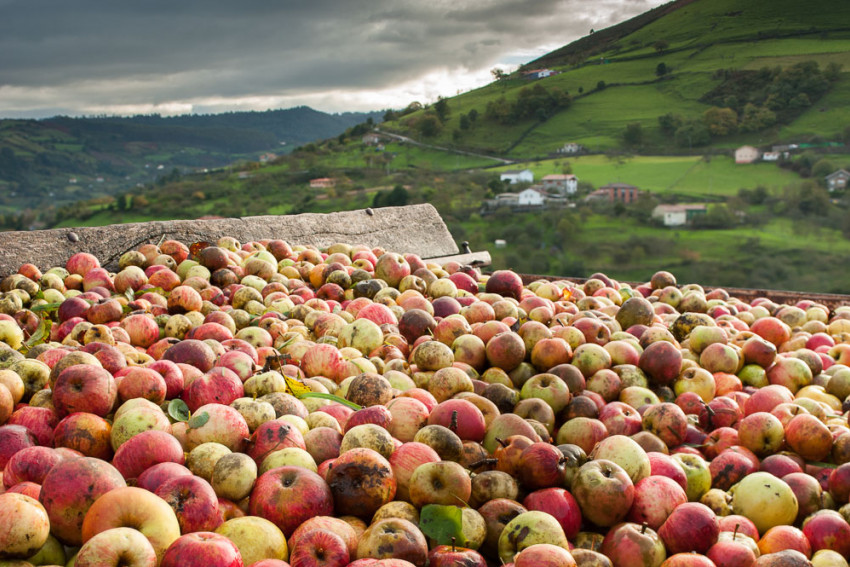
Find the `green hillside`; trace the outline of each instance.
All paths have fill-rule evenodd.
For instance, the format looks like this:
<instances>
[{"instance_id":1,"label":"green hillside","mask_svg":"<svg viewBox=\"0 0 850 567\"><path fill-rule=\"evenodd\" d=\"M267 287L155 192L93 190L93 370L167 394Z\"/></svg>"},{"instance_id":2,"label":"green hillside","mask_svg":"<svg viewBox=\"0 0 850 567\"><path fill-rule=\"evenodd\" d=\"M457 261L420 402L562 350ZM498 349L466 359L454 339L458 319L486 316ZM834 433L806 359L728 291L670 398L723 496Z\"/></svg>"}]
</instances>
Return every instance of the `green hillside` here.
<instances>
[{"instance_id":1,"label":"green hillside","mask_svg":"<svg viewBox=\"0 0 850 567\"><path fill-rule=\"evenodd\" d=\"M201 173L163 170L158 177L91 200L83 191L75 195L83 200L0 215L1 228L76 226L166 219L332 211L428 202L436 206L457 241L468 240L474 250L490 250L494 269L511 268L524 273L585 276L601 271L623 280L646 280L658 269L671 269L682 282L697 281L705 284L850 293L845 264L850 250L850 191L828 191L823 177L841 167L850 170L850 151L843 144L850 136L850 23L850 4L822 0L806 3L717 0L678 0L609 29L597 31L477 90L422 107L418 102L384 115L378 143L362 139L373 125L357 124L320 142L306 143L267 163L251 161ZM505 186L498 177L505 169L531 169L536 180L553 173L576 173L580 190L566 207L524 212L481 206L501 193L526 188ZM46 132L35 123L0 124L0 140L14 140L16 156L51 144L64 154L92 158L78 136L67 127ZM670 203L706 203L707 211L690 227L666 228L650 216L655 206ZM590 191L614 181L636 185L646 193L634 205L585 201ZM780 161L735 165L732 150L744 143L767 149L774 144L795 145ZM142 140L124 146L145 159L194 159L205 154L198 148L153 146ZM150 133L164 126L176 137L198 134L190 118L165 123L154 117L122 125ZM261 129L261 123L227 117L215 126L247 132ZM521 72L544 67L559 72L545 79L526 80ZM585 146L579 155L554 153L568 141ZM334 188L311 188L311 178L333 177ZM110 146L108 138L100 138L101 163ZM251 143L236 135L226 143Z\"/></svg>"},{"instance_id":2,"label":"green hillside","mask_svg":"<svg viewBox=\"0 0 850 567\"><path fill-rule=\"evenodd\" d=\"M763 146L784 141L820 139L843 141L850 116L850 3L821 0L805 2L754 0L678 0L616 26L594 33L523 66L515 72L487 86L420 109L413 104L381 127L440 145L448 144L520 159L546 157L567 142L578 142L594 153L625 147L644 153L705 153L746 143ZM712 122L705 114L711 108L731 110L733 123L730 128ZM525 71L548 68L558 74L529 81ZM623 139L627 127L639 123L642 135L636 140ZM674 127L663 128L658 118L665 114L676 120ZM553 97L566 97L565 104L551 104ZM688 142L687 129L698 129Z\"/></svg>"},{"instance_id":3,"label":"green hillside","mask_svg":"<svg viewBox=\"0 0 850 567\"><path fill-rule=\"evenodd\" d=\"M240 160L255 161L264 153L284 153L301 144L334 136L368 119L378 119L379 113L328 114L305 107L262 112L239 112L216 115L108 117L77 118L57 117L41 120L0 120L0 213L108 196L177 172L186 173L226 166Z\"/></svg>"}]
</instances>

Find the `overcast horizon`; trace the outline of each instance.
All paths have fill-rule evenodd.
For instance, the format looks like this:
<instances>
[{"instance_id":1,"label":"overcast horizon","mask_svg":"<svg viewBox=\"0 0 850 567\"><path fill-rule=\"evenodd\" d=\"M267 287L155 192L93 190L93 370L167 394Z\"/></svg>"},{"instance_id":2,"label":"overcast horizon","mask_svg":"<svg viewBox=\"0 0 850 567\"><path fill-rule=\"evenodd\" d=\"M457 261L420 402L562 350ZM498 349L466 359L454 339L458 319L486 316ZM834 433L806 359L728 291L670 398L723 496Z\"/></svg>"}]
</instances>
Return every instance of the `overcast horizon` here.
<instances>
[{"instance_id":1,"label":"overcast horizon","mask_svg":"<svg viewBox=\"0 0 850 567\"><path fill-rule=\"evenodd\" d=\"M0 59L0 118L43 118L58 115L212 114L222 112L279 109L305 105L324 112L370 111L407 106L412 101L428 103L482 86L493 80L489 71L495 67L508 71L597 30L604 29L666 2L656 0L437 0L427 3L404 0L317 0L307 3L285 0L271 6L206 0L187 0L177 3L155 0L125 5L97 0L55 3L44 0L0 0L4 17L0 25L0 48L6 56Z\"/></svg>"}]
</instances>

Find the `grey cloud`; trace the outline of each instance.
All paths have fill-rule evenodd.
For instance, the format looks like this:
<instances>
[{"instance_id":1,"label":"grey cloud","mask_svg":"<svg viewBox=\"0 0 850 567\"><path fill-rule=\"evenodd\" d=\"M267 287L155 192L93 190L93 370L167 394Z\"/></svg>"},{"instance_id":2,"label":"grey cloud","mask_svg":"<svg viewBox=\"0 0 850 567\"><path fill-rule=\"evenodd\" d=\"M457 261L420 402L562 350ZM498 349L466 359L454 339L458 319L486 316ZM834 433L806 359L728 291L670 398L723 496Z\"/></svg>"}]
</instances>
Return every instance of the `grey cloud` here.
<instances>
[{"instance_id":1,"label":"grey cloud","mask_svg":"<svg viewBox=\"0 0 850 567\"><path fill-rule=\"evenodd\" d=\"M140 0L133 2L82 0L61 3L54 0L0 0L0 90L0 116L16 112L47 113L56 108L69 109L162 103L221 98L313 96L328 91L384 90L438 71L481 71L517 52L531 52L543 45L562 45L587 33L590 27L601 28L662 3L658 0L339 0L286 0L240 3L221 0Z\"/></svg>"}]
</instances>

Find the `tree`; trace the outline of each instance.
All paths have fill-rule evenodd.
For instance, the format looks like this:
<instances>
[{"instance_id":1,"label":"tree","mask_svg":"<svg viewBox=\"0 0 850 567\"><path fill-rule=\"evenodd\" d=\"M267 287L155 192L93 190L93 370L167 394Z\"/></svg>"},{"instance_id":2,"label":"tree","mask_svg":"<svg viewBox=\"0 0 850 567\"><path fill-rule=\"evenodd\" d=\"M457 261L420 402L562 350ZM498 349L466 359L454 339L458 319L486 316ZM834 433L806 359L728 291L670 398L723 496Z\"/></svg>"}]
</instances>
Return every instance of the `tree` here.
<instances>
[{"instance_id":1,"label":"tree","mask_svg":"<svg viewBox=\"0 0 850 567\"><path fill-rule=\"evenodd\" d=\"M678 128L675 133L675 141L678 146L691 148L707 145L710 141L710 134L707 127L702 121L697 120L687 122Z\"/></svg>"},{"instance_id":2,"label":"tree","mask_svg":"<svg viewBox=\"0 0 850 567\"><path fill-rule=\"evenodd\" d=\"M474 108L469 111L467 115L471 123L475 123L476 122L479 115L479 112Z\"/></svg>"},{"instance_id":3,"label":"tree","mask_svg":"<svg viewBox=\"0 0 850 567\"><path fill-rule=\"evenodd\" d=\"M653 43L652 46L657 53L661 53L669 47L669 43L665 40L661 39Z\"/></svg>"},{"instance_id":4,"label":"tree","mask_svg":"<svg viewBox=\"0 0 850 567\"><path fill-rule=\"evenodd\" d=\"M434 109L441 122L445 123L449 115L450 111L448 101L445 97L440 96L437 101L434 105Z\"/></svg>"},{"instance_id":5,"label":"tree","mask_svg":"<svg viewBox=\"0 0 850 567\"><path fill-rule=\"evenodd\" d=\"M490 70L491 74L495 80L500 81L507 78L508 74L500 68L497 67Z\"/></svg>"},{"instance_id":6,"label":"tree","mask_svg":"<svg viewBox=\"0 0 850 567\"><path fill-rule=\"evenodd\" d=\"M395 111L391 109L389 109L384 113L383 117L383 121L386 122L392 121L396 119L397 115Z\"/></svg>"},{"instance_id":7,"label":"tree","mask_svg":"<svg viewBox=\"0 0 850 567\"><path fill-rule=\"evenodd\" d=\"M663 133L669 136L675 135L676 130L682 126L683 120L681 116L668 113L658 117L659 125Z\"/></svg>"},{"instance_id":8,"label":"tree","mask_svg":"<svg viewBox=\"0 0 850 567\"><path fill-rule=\"evenodd\" d=\"M626 145L634 147L642 145L644 140L642 125L638 122L627 124L623 134L623 140Z\"/></svg>"},{"instance_id":9,"label":"tree","mask_svg":"<svg viewBox=\"0 0 850 567\"><path fill-rule=\"evenodd\" d=\"M603 80L598 81L598 82L596 86L596 89L600 91L605 89L606 87L607 86L605 81Z\"/></svg>"},{"instance_id":10,"label":"tree","mask_svg":"<svg viewBox=\"0 0 850 567\"><path fill-rule=\"evenodd\" d=\"M712 136L724 136L737 132L737 114L730 108L711 107L704 112L703 116L703 120Z\"/></svg>"},{"instance_id":11,"label":"tree","mask_svg":"<svg viewBox=\"0 0 850 567\"><path fill-rule=\"evenodd\" d=\"M464 131L469 129L471 125L471 122L467 114L462 114L460 117L459 124L459 128Z\"/></svg>"},{"instance_id":12,"label":"tree","mask_svg":"<svg viewBox=\"0 0 850 567\"><path fill-rule=\"evenodd\" d=\"M776 113L767 108L748 103L744 107L739 126L739 130L743 132L757 132L776 124Z\"/></svg>"},{"instance_id":13,"label":"tree","mask_svg":"<svg viewBox=\"0 0 850 567\"><path fill-rule=\"evenodd\" d=\"M421 135L425 137L432 137L437 135L442 128L442 123L436 114L432 113L428 113L421 117L416 123L416 127Z\"/></svg>"},{"instance_id":14,"label":"tree","mask_svg":"<svg viewBox=\"0 0 850 567\"><path fill-rule=\"evenodd\" d=\"M660 62L656 67L655 74L660 77L665 75L668 73L668 69L665 63L664 62Z\"/></svg>"}]
</instances>

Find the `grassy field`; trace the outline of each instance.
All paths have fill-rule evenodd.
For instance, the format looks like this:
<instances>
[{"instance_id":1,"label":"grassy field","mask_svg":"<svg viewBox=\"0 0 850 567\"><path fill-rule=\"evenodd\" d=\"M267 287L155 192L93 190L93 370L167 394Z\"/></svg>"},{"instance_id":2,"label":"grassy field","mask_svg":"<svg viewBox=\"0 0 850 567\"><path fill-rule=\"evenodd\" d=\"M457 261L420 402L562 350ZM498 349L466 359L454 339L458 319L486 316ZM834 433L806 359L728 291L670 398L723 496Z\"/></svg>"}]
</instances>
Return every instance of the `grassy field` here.
<instances>
[{"instance_id":1,"label":"grassy field","mask_svg":"<svg viewBox=\"0 0 850 567\"><path fill-rule=\"evenodd\" d=\"M646 282L658 270L670 270L681 284L695 282L706 285L775 289L794 289L815 292L850 293L850 287L842 261L850 252L850 242L835 231L796 224L786 219L777 219L760 228L742 227L724 230L679 230L647 226L629 218L616 218L594 215L584 219L582 231L571 239L566 248L567 253L576 259L581 268L549 275L585 277L600 271L620 281ZM473 247L489 249L493 260L493 269L507 268L524 249L518 249L508 235L507 246L497 250L491 242L473 241ZM468 222L467 233L488 234L487 220ZM549 260L557 263L560 253L555 250L546 250Z\"/></svg>"},{"instance_id":2,"label":"grassy field","mask_svg":"<svg viewBox=\"0 0 850 567\"><path fill-rule=\"evenodd\" d=\"M522 162L514 166L494 168L494 172L508 169L532 169L537 181L547 174L562 173L567 163L579 180L589 182L596 187L615 182L628 183L660 195L675 195L681 198L717 200L717 198L735 195L740 188L752 189L760 185L775 191L802 180L793 172L765 162L737 166L731 156L713 156L706 158L699 156L617 156L591 155L593 156L566 157L535 162ZM840 158L835 163L844 163Z\"/></svg>"}]
</instances>

